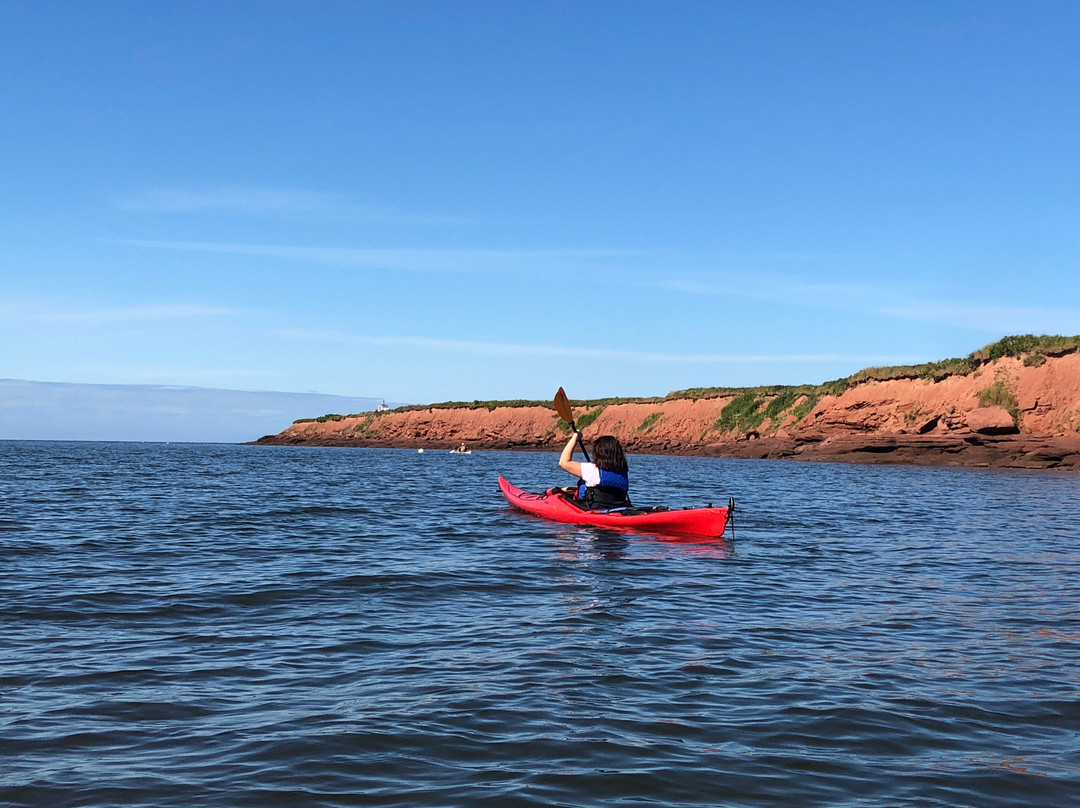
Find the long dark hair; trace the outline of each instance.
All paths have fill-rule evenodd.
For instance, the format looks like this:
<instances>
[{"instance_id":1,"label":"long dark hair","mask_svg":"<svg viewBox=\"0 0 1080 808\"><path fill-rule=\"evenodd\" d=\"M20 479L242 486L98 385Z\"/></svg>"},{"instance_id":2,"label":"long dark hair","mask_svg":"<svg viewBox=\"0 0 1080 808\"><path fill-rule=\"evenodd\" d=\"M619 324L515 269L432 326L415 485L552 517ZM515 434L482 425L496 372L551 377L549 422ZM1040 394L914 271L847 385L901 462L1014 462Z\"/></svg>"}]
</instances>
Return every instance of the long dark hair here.
<instances>
[{"instance_id":1,"label":"long dark hair","mask_svg":"<svg viewBox=\"0 0 1080 808\"><path fill-rule=\"evenodd\" d=\"M629 470L623 449L617 438L606 434L596 439L593 445L593 459L596 466L600 469L627 475Z\"/></svg>"}]
</instances>

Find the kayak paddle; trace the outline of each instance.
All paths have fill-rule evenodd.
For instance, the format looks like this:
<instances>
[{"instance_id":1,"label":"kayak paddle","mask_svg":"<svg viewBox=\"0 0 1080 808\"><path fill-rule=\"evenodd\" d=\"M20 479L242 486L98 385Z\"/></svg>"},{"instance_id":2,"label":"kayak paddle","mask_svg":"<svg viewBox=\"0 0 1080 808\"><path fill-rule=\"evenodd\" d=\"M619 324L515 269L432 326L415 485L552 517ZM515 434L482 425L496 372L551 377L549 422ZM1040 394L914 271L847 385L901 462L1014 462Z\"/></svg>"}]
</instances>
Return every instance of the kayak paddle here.
<instances>
[{"instance_id":1,"label":"kayak paddle","mask_svg":"<svg viewBox=\"0 0 1080 808\"><path fill-rule=\"evenodd\" d=\"M557 413L562 419L569 424L572 431L577 433L578 437L578 445L587 462L591 462L589 455L584 445L582 433L575 426L571 405L564 390L561 386L554 397L554 406Z\"/></svg>"}]
</instances>

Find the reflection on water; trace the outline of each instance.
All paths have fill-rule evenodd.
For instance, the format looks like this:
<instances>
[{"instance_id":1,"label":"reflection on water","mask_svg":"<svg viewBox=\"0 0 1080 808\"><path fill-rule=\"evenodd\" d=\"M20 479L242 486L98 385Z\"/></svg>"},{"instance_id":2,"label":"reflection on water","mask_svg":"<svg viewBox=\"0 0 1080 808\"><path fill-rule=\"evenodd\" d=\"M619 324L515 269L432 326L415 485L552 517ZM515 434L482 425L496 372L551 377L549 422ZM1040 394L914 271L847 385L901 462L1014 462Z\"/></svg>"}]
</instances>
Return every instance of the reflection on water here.
<instances>
[{"instance_id":1,"label":"reflection on water","mask_svg":"<svg viewBox=\"0 0 1080 808\"><path fill-rule=\"evenodd\" d=\"M553 523L551 529L556 538L560 557L570 561L607 560L611 561L633 557L640 558L652 556L659 558L673 555L688 554L720 559L732 557L734 543L724 538L712 539L654 534L638 531L618 531L601 528L570 526ZM520 518L534 519L538 517L524 516Z\"/></svg>"}]
</instances>

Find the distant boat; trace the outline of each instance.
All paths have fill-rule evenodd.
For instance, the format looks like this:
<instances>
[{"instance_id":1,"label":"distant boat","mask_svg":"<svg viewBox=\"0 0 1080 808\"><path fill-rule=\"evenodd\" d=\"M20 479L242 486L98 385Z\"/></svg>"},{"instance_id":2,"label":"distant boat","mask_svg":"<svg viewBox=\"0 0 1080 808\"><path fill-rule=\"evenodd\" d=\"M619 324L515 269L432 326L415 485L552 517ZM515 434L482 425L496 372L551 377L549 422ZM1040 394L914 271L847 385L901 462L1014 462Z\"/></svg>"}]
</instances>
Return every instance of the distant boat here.
<instances>
[{"instance_id":1,"label":"distant boat","mask_svg":"<svg viewBox=\"0 0 1080 808\"><path fill-rule=\"evenodd\" d=\"M471 454L471 450L467 450L463 451L458 449L454 449L449 451L449 453L454 454L462 454L467 455Z\"/></svg>"}]
</instances>

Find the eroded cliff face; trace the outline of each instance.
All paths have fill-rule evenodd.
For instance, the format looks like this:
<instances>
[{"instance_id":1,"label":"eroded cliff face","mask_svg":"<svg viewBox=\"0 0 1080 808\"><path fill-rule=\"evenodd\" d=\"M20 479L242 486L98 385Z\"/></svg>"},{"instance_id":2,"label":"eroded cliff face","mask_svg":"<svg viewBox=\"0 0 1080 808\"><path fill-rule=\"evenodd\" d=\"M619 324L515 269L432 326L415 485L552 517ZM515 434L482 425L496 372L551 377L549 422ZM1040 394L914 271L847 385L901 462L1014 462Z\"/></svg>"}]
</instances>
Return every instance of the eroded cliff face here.
<instances>
[{"instance_id":1,"label":"eroded cliff face","mask_svg":"<svg viewBox=\"0 0 1080 808\"><path fill-rule=\"evenodd\" d=\"M809 401L805 395L778 404L774 417L762 417L775 398L760 397L749 419L730 417L736 396L641 403L620 403L574 413L592 418L585 437L614 434L631 453L697 454L752 458L784 458L1027 468L1080 468L1080 352L1073 351L1035 364L1012 358L999 359L966 376L957 375L938 381L915 379L866 382L837 395ZM557 450L568 436L553 409L541 406L394 411L295 423L279 434L259 439L262 444L429 448L452 448L464 442L471 449Z\"/></svg>"}]
</instances>

